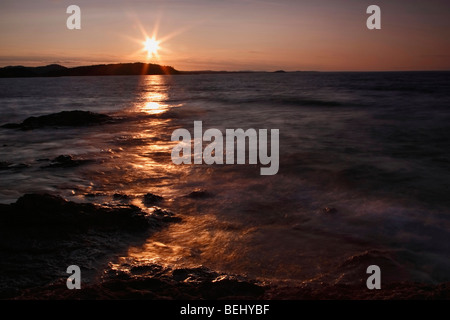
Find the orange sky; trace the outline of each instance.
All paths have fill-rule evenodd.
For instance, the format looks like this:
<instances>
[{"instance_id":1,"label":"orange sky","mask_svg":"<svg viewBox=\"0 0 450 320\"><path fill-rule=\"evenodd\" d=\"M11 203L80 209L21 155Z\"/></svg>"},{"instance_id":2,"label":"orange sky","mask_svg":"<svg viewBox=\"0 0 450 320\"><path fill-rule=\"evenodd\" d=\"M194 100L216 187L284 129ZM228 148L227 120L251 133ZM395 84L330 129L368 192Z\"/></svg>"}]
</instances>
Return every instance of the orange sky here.
<instances>
[{"instance_id":1,"label":"orange sky","mask_svg":"<svg viewBox=\"0 0 450 320\"><path fill-rule=\"evenodd\" d=\"M163 39L158 61L154 58L150 61L173 66L180 70L317 70L321 71L356 70L450 70L450 0L417 1L387 0L366 1L358 0L165 0L144 1L132 0L70 1L44 0L38 1L12 0L1 0L0 5L0 66L13 65L26 65L33 66L54 63L70 66L104 63L146 61L146 54L142 51L144 37L142 29L150 36L158 25L156 39ZM366 26L366 8L372 4L380 5L382 12L382 30L368 30ZM68 30L66 26L66 7L76 3L81 9L81 30Z\"/></svg>"}]
</instances>

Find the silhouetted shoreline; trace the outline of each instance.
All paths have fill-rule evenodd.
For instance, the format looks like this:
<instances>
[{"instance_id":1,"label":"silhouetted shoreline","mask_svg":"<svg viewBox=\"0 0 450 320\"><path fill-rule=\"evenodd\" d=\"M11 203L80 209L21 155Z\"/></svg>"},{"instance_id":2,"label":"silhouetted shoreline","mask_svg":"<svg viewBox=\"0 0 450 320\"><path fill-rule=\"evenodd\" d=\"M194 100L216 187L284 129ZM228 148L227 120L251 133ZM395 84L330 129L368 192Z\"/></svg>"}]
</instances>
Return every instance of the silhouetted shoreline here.
<instances>
[{"instance_id":1,"label":"silhouetted shoreline","mask_svg":"<svg viewBox=\"0 0 450 320\"><path fill-rule=\"evenodd\" d=\"M52 77L75 76L101 76L124 75L175 75L210 74L237 73L253 73L256 71L214 71L210 70L192 71L180 71L170 66L165 66L157 64L145 63L135 62L137 63L100 64L100 65L81 66L69 68L58 64L52 64L45 66L32 67L18 66L8 66L0 68L0 78L36 77Z\"/></svg>"},{"instance_id":2,"label":"silhouetted shoreline","mask_svg":"<svg viewBox=\"0 0 450 320\"><path fill-rule=\"evenodd\" d=\"M312 74L323 72L319 71L303 70L289 71L282 70L270 71L240 70L235 71L217 70L200 70L184 71L178 70L171 66L165 66L157 64L136 62L134 63L128 63L106 64L72 67L67 67L57 64L52 64L44 66L33 67L17 66L10 66L0 67L0 78L19 78L42 77L88 76L144 75L185 75L238 74L253 74L257 73L266 74L270 73L277 74L289 74L293 73ZM444 73L450 71L416 70L406 70L402 71L388 70L383 71L323 71L329 73L363 73L367 72L374 73L432 73L440 72Z\"/></svg>"},{"instance_id":3,"label":"silhouetted shoreline","mask_svg":"<svg viewBox=\"0 0 450 320\"><path fill-rule=\"evenodd\" d=\"M68 68L57 64L53 64L45 66L36 67L10 66L0 68L0 77L8 78L11 77L50 77L73 76L96 76L119 75L153 75L176 74L181 72L170 66L162 66L157 64L141 63L136 63L103 64L97 65L83 66Z\"/></svg>"}]
</instances>

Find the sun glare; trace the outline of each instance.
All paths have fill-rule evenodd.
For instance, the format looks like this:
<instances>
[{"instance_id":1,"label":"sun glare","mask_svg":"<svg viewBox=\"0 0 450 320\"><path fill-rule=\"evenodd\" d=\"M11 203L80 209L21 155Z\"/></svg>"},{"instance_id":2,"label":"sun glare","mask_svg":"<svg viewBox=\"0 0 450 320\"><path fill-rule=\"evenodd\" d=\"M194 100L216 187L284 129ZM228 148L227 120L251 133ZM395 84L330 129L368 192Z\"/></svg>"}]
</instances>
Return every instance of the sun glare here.
<instances>
[{"instance_id":1,"label":"sun glare","mask_svg":"<svg viewBox=\"0 0 450 320\"><path fill-rule=\"evenodd\" d=\"M157 55L157 54L159 47L159 41L158 41L153 38L148 38L148 36L144 42L144 49L147 53L149 57L150 56Z\"/></svg>"},{"instance_id":2,"label":"sun glare","mask_svg":"<svg viewBox=\"0 0 450 320\"><path fill-rule=\"evenodd\" d=\"M136 19L136 23L142 34L142 37L138 38L129 38L140 45L140 48L134 53L130 56L136 57L138 54L141 59L144 54L146 57L146 62L161 63L161 53L170 53L170 51L164 44L165 42L179 34L187 30L187 27L177 30L162 37L158 37L159 23L159 18L155 23L155 25L151 34L147 33L144 27L140 22L139 19Z\"/></svg>"}]
</instances>

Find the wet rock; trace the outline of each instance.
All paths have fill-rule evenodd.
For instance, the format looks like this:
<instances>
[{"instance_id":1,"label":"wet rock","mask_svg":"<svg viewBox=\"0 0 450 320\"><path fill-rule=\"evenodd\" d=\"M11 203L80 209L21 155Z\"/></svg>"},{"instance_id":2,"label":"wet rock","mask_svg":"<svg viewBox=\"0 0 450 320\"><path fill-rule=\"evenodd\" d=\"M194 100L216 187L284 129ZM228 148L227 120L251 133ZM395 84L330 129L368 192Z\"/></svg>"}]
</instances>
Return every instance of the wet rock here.
<instances>
[{"instance_id":1,"label":"wet rock","mask_svg":"<svg viewBox=\"0 0 450 320\"><path fill-rule=\"evenodd\" d=\"M106 195L102 193L87 193L89 194L85 194L84 196L85 198L89 198L102 197Z\"/></svg>"},{"instance_id":2,"label":"wet rock","mask_svg":"<svg viewBox=\"0 0 450 320\"><path fill-rule=\"evenodd\" d=\"M49 165L42 167L45 168L65 168L74 167L85 164L93 161L89 160L83 160L79 159L75 160L71 155L61 155L51 160L51 162Z\"/></svg>"},{"instance_id":3,"label":"wet rock","mask_svg":"<svg viewBox=\"0 0 450 320\"><path fill-rule=\"evenodd\" d=\"M30 167L30 165L22 163L16 164L11 163L7 162L0 162L0 170L18 169L21 169Z\"/></svg>"},{"instance_id":4,"label":"wet rock","mask_svg":"<svg viewBox=\"0 0 450 320\"><path fill-rule=\"evenodd\" d=\"M400 282L383 286L382 290L369 290L365 287L357 286L336 285L324 283L307 283L287 286L273 285L268 286L246 279L238 279L228 275L220 275L216 278L209 277L197 282L191 282L179 281L172 278L164 271L156 275L152 275L135 277L125 276L121 274L100 283L88 284L82 286L81 290L68 290L64 281L59 281L43 287L26 290L15 299L29 300L34 299L46 300L53 299L123 300L127 299L178 300L259 300L263 301L274 300L450 300L450 282L435 285L431 284Z\"/></svg>"},{"instance_id":5,"label":"wet rock","mask_svg":"<svg viewBox=\"0 0 450 320\"><path fill-rule=\"evenodd\" d=\"M382 290L367 290L366 285L354 285L338 284L314 280L300 283L280 283L264 284L243 276L215 272L205 267L174 269L153 264L128 265L128 269L115 269L110 265L104 272L105 276L99 282L84 284L80 290L67 290L65 279L48 285L25 290L15 299L112 299L116 300L129 299L148 299L201 300L205 299L254 300L361 300L401 299L420 300L427 299L448 300L450 296L450 282L436 285L406 282L401 282L384 284Z\"/></svg>"},{"instance_id":6,"label":"wet rock","mask_svg":"<svg viewBox=\"0 0 450 320\"><path fill-rule=\"evenodd\" d=\"M205 190L195 190L193 191L187 195L185 197L193 199L200 199L209 198L213 196L214 195Z\"/></svg>"},{"instance_id":7,"label":"wet rock","mask_svg":"<svg viewBox=\"0 0 450 320\"><path fill-rule=\"evenodd\" d=\"M22 296L26 290L34 287L41 288L58 280L67 278L65 271L70 264L79 264L86 279L90 279L98 270L105 268L105 262L126 254L130 244L141 245L151 234L176 219L175 215L151 213L132 205L115 204L101 205L68 201L62 197L48 194L26 194L11 204L0 204L0 298L11 298ZM43 292L32 299L44 299L51 296L51 292ZM88 298L94 295L95 287L84 292L84 297ZM63 290L68 291L63 280Z\"/></svg>"},{"instance_id":8,"label":"wet rock","mask_svg":"<svg viewBox=\"0 0 450 320\"><path fill-rule=\"evenodd\" d=\"M214 272L204 267L176 269L166 268L156 265L148 265L140 267L133 267L128 271L109 272L105 270L107 276L102 282L84 285L81 290L67 290L65 283L52 284L41 288L34 288L24 292L18 299L137 299L175 299L179 300L230 299L262 299L266 288L257 282L243 277Z\"/></svg>"},{"instance_id":9,"label":"wet rock","mask_svg":"<svg viewBox=\"0 0 450 320\"><path fill-rule=\"evenodd\" d=\"M73 161L73 159L71 155L61 155L57 157L52 160L54 162L62 163L69 162Z\"/></svg>"},{"instance_id":10,"label":"wet rock","mask_svg":"<svg viewBox=\"0 0 450 320\"><path fill-rule=\"evenodd\" d=\"M64 111L57 113L35 117L30 117L26 119L21 123L9 123L1 126L4 128L9 128L11 129L16 128L24 130L31 130L46 127L73 126L87 126L97 124L101 124L112 120L112 118L106 115L85 111L76 110L74 111Z\"/></svg>"},{"instance_id":11,"label":"wet rock","mask_svg":"<svg viewBox=\"0 0 450 320\"><path fill-rule=\"evenodd\" d=\"M146 206L151 206L162 201L164 197L160 196L150 193L148 193L144 195L143 202Z\"/></svg>"},{"instance_id":12,"label":"wet rock","mask_svg":"<svg viewBox=\"0 0 450 320\"><path fill-rule=\"evenodd\" d=\"M186 282L187 279L192 279L190 280L196 279L196 282L209 281L211 281L217 277L218 275L217 273L213 272L205 267L201 266L202 267L192 268L182 268L176 269L171 272L172 273L172 277L175 281L180 282Z\"/></svg>"},{"instance_id":13,"label":"wet rock","mask_svg":"<svg viewBox=\"0 0 450 320\"><path fill-rule=\"evenodd\" d=\"M164 270L165 269L161 266L156 264L147 264L143 265L136 265L131 267L130 270L131 274L136 275L143 275L145 274L153 276L163 274Z\"/></svg>"},{"instance_id":14,"label":"wet rock","mask_svg":"<svg viewBox=\"0 0 450 320\"><path fill-rule=\"evenodd\" d=\"M129 196L125 194L116 193L113 195L113 199L115 200L119 200L126 201L130 199L130 196Z\"/></svg>"},{"instance_id":15,"label":"wet rock","mask_svg":"<svg viewBox=\"0 0 450 320\"><path fill-rule=\"evenodd\" d=\"M61 197L48 194L26 194L17 200L16 203L0 206L0 218L3 228L7 226L16 228L32 226L37 230L41 229L58 230L62 227L69 232L75 232L90 229L119 229L124 231L129 230L144 229L160 226L175 219L175 215L169 216L173 219L166 218L164 219L157 215L148 214L137 207L132 205L97 205L89 203L77 203L63 199Z\"/></svg>"},{"instance_id":16,"label":"wet rock","mask_svg":"<svg viewBox=\"0 0 450 320\"><path fill-rule=\"evenodd\" d=\"M155 208L152 214L155 218L164 222L177 222L181 221L181 218L176 216L175 215L175 214L167 210L166 210L159 208Z\"/></svg>"},{"instance_id":17,"label":"wet rock","mask_svg":"<svg viewBox=\"0 0 450 320\"><path fill-rule=\"evenodd\" d=\"M13 164L12 163L3 161L0 161L0 170L6 170L11 168L9 167Z\"/></svg>"}]
</instances>

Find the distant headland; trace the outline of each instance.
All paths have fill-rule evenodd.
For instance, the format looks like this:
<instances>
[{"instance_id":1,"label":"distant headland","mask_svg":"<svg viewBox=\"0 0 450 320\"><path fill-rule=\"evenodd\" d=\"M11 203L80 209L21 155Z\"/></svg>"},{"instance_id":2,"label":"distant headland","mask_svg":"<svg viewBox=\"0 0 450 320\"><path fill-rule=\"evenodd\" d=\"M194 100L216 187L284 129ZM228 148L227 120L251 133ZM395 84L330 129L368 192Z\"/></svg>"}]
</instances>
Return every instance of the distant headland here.
<instances>
[{"instance_id":1,"label":"distant headland","mask_svg":"<svg viewBox=\"0 0 450 320\"><path fill-rule=\"evenodd\" d=\"M70 68L55 64L44 66L35 67L11 66L0 68L0 77L49 77L72 76L95 76L118 75L153 75L176 74L181 72L170 66L163 66L156 64L142 63L138 62L136 63L129 63L107 64L74 67Z\"/></svg>"},{"instance_id":2,"label":"distant headland","mask_svg":"<svg viewBox=\"0 0 450 320\"><path fill-rule=\"evenodd\" d=\"M170 66L164 66L157 64L136 62L136 63L101 64L96 65L72 67L70 68L57 64L52 64L45 66L34 67L16 66L9 66L0 68L0 78L34 77L51 77L74 76L99 76L122 75L165 75L188 74L206 74L229 73L250 73L253 71L212 71L208 70L200 71L180 71Z\"/></svg>"}]
</instances>

